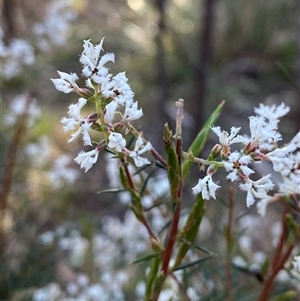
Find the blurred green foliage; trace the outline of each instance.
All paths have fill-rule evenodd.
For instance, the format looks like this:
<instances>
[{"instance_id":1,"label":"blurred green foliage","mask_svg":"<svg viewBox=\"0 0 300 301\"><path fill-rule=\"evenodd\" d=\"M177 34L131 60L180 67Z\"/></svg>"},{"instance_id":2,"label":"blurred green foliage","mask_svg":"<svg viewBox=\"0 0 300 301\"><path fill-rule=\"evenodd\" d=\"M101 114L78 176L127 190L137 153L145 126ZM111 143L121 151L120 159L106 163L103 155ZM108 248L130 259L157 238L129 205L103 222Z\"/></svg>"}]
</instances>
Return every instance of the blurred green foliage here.
<instances>
[{"instance_id":1,"label":"blurred green foliage","mask_svg":"<svg viewBox=\"0 0 300 301\"><path fill-rule=\"evenodd\" d=\"M9 111L9 105L14 95L28 91L34 91L43 114L37 124L25 132L16 159L11 189L3 223L6 249L1 260L0 300L32 300L32 290L58 280L57 265L59 260L67 261L67 256L61 255L56 241L49 245L41 244L38 235L62 225L78 230L89 243L84 263L76 272L85 272L94 283L99 278L92 259L93 234L102 230L104 216L115 216L123 220L128 205L121 204L115 195L95 193L108 185L109 177L105 174L104 159L87 174L82 173L74 185L65 185L55 190L46 179L45 171L54 159L65 153L69 153L74 157L81 147L78 143L68 144L58 121L66 115L68 104L78 101L75 95L66 95L56 92L49 78L57 78L56 70L81 74L78 56L82 51L82 39L91 39L95 44L105 35L105 51L116 53L116 63L110 66L112 72L125 70L137 99L145 114L141 126L146 137L155 144L162 141L162 127L157 127L168 120L172 124L174 116L171 109L174 100L183 97L189 105L185 117L184 139L191 141L189 134L193 125L188 116L197 103L192 98L194 66L199 60L198 36L203 24L204 1L188 0L166 0L165 20L166 29L161 33L166 63L168 98L162 100L159 96L162 88L157 81L158 74L156 37L159 33L158 20L159 12L152 1L137 0L119 1L73 0L72 8L78 16L71 23L64 45L54 45L48 52L35 48L36 62L31 66L25 66L23 72L14 78L1 80L2 120ZM245 118L256 104L265 101L278 103L285 101L292 109L290 120L283 122L284 131L290 138L297 131L299 107L299 89L297 92L297 63L299 50L296 43L299 30L297 23L299 2L282 0L266 1L226 0L215 2L215 22L213 30L213 58L207 75L208 87L205 104L201 109L208 117L222 99L226 99L225 111L219 124L226 127L234 121L236 125L249 122ZM201 244L218 255L185 274L186 286L194 285L190 275L196 276L201 272L200 281L211 278L216 288L203 287L207 293L200 300L225 300L225 276L220 267L224 268L221 263L222 246L218 242L222 236L222 225L218 222L224 218L225 207L221 207L220 202L209 202L208 217L211 222L211 236L202 239ZM40 6L40 1L23 1L22 6L14 1L25 25L10 34L14 37L23 38L34 44L37 38L30 28L34 23L43 21L49 0L42 5L44 9L38 10L33 6ZM260 287L259 281L253 276L250 281L237 269L233 271L233 301L254 300ZM42 167L35 166L34 160L24 153L24 148L27 144L36 142L44 135L50 138L49 154ZM1 181L5 176L5 163L9 154L14 128L0 127ZM135 272L130 271L129 282L125 288L127 300L138 300L135 291L136 283L146 276L142 274L143 266L139 266ZM276 295L293 289L292 285L284 284L275 288ZM126 268L124 257L114 263ZM167 120L157 118L160 111L165 111ZM244 201L240 201L237 210L244 212ZM297 300L297 296L289 295L288 300ZM190 200L190 193L186 191L185 199ZM276 210L274 210L272 220L276 220ZM4 28L7 21L4 11ZM79 84L83 86L84 82L80 79Z\"/></svg>"}]
</instances>

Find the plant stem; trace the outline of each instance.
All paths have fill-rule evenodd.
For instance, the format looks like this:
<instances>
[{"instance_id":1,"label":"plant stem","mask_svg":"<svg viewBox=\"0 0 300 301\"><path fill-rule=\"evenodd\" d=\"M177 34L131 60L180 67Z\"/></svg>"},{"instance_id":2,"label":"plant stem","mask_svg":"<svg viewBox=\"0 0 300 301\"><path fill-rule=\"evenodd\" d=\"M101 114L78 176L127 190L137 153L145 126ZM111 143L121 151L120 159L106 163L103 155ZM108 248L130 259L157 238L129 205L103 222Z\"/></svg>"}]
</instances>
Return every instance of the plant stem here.
<instances>
[{"instance_id":1,"label":"plant stem","mask_svg":"<svg viewBox=\"0 0 300 301\"><path fill-rule=\"evenodd\" d=\"M232 232L233 212L234 200L233 189L231 188L229 192L229 205L228 218L228 222L226 234L226 241L227 245L226 256L226 278L227 296L227 300L230 301L232 300L232 288L231 284L232 274L230 262L231 257L232 245Z\"/></svg>"},{"instance_id":2,"label":"plant stem","mask_svg":"<svg viewBox=\"0 0 300 301\"><path fill-rule=\"evenodd\" d=\"M18 124L17 122L16 128L11 144L9 148L9 152L7 157L4 175L4 178L2 184L2 189L0 193L0 217L2 221L3 219L4 212L7 207L7 202L9 194L11 189L11 185L12 181L14 168L16 163L18 149L21 142L21 139L26 129L26 122L28 115L28 109L33 98L29 95L26 96L26 101L24 105L24 110L22 114L18 119ZM0 256L2 256L4 252L4 232L3 225L0 225Z\"/></svg>"},{"instance_id":3,"label":"plant stem","mask_svg":"<svg viewBox=\"0 0 300 301\"><path fill-rule=\"evenodd\" d=\"M150 151L154 158L160 162L167 171L167 164L166 162L156 150L152 147L151 151ZM140 135L140 132L128 122L124 124L136 138ZM143 136L143 140L145 144L148 142Z\"/></svg>"},{"instance_id":4,"label":"plant stem","mask_svg":"<svg viewBox=\"0 0 300 301\"><path fill-rule=\"evenodd\" d=\"M280 270L283 269L285 263L289 258L291 254L294 247L294 244L288 246L286 250L283 250L286 248L284 248L288 232L286 221L286 217L288 210L288 205L285 205L285 209L283 213L281 222L282 226L282 231L278 245L276 249L276 253L274 257L273 258L272 263L270 267L268 272L267 277L264 282L264 286L262 291L260 295L257 300L258 301L267 301L270 294L272 290L274 280Z\"/></svg>"},{"instance_id":5,"label":"plant stem","mask_svg":"<svg viewBox=\"0 0 300 301\"><path fill-rule=\"evenodd\" d=\"M140 199L139 201L135 196L137 193L130 173L127 165L125 164L123 164L123 167L125 172L126 178L127 176L129 186L131 191L130 191L133 198L140 203ZM138 211L140 223L141 222L144 225L147 230L149 234L153 239L157 240L157 238L150 226L146 218L144 212L143 214L142 208L139 208L139 213ZM123 163L124 163L124 159L121 159L122 163Z\"/></svg>"},{"instance_id":6,"label":"plant stem","mask_svg":"<svg viewBox=\"0 0 300 301\"><path fill-rule=\"evenodd\" d=\"M183 117L183 100L178 103L177 123L176 128L176 152L179 169L178 168L178 173L179 179L176 196L173 200L176 206L171 225L171 227L168 239L163 255L162 262L161 271L164 276L163 282L165 280L168 274L168 270L170 261L172 254L178 231L178 226L180 217L181 207L182 191L183 187L182 170L182 146L181 125ZM155 294L151 300L155 301L159 298L160 291Z\"/></svg>"}]
</instances>

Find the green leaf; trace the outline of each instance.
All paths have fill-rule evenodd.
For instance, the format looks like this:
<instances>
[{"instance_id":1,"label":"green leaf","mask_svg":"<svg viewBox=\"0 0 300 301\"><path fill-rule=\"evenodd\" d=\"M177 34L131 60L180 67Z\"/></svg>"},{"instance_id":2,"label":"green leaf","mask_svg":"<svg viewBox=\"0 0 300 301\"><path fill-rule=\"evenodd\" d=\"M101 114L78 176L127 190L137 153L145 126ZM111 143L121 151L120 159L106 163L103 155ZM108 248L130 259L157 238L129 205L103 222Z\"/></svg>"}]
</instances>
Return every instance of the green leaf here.
<instances>
[{"instance_id":1,"label":"green leaf","mask_svg":"<svg viewBox=\"0 0 300 301\"><path fill-rule=\"evenodd\" d=\"M120 166L119 169L120 179L121 183L125 190L130 190L130 188L127 177L126 176L124 170L122 166Z\"/></svg>"},{"instance_id":2,"label":"green leaf","mask_svg":"<svg viewBox=\"0 0 300 301\"><path fill-rule=\"evenodd\" d=\"M214 255L215 254L211 251L199 245L193 244L191 244L191 248L194 248L199 250L205 253L210 255Z\"/></svg>"},{"instance_id":3,"label":"green leaf","mask_svg":"<svg viewBox=\"0 0 300 301\"><path fill-rule=\"evenodd\" d=\"M288 292L284 292L284 293L274 297L269 300L270 301L288 301L292 300L292 298L296 297L297 292L295 291L286 291Z\"/></svg>"},{"instance_id":4,"label":"green leaf","mask_svg":"<svg viewBox=\"0 0 300 301\"><path fill-rule=\"evenodd\" d=\"M185 269L189 267L194 266L198 264L207 260L213 256L214 255L209 255L209 256L202 258L201 259L190 262L185 263L180 265L173 270L175 271Z\"/></svg>"},{"instance_id":5,"label":"green leaf","mask_svg":"<svg viewBox=\"0 0 300 301\"><path fill-rule=\"evenodd\" d=\"M165 202L163 201L159 201L161 202L158 202L149 207L146 208L142 211L146 212L149 211L154 208L158 206L159 206Z\"/></svg>"},{"instance_id":6,"label":"green leaf","mask_svg":"<svg viewBox=\"0 0 300 301\"><path fill-rule=\"evenodd\" d=\"M153 288L151 296L149 300L157 300L160 293L162 289L164 283L165 277L164 273L161 271L156 275L155 280L153 284Z\"/></svg>"},{"instance_id":7,"label":"green leaf","mask_svg":"<svg viewBox=\"0 0 300 301\"><path fill-rule=\"evenodd\" d=\"M175 146L173 140L172 130L171 132L167 124L164 127L164 131L163 136L165 149L167 156L167 165L168 171L167 169L170 187L170 191L172 199L176 204L177 201L177 193L179 185L180 179L180 175L179 164Z\"/></svg>"},{"instance_id":8,"label":"green leaf","mask_svg":"<svg viewBox=\"0 0 300 301\"><path fill-rule=\"evenodd\" d=\"M111 188L113 189L107 189L96 192L99 194L106 193L117 193L125 191L123 188Z\"/></svg>"},{"instance_id":9,"label":"green leaf","mask_svg":"<svg viewBox=\"0 0 300 301\"><path fill-rule=\"evenodd\" d=\"M157 252L153 252L155 253L149 253L151 254L144 255L140 257L135 260L130 262L130 264L133 264L142 262L147 261L151 259L159 256L161 254Z\"/></svg>"},{"instance_id":10,"label":"green leaf","mask_svg":"<svg viewBox=\"0 0 300 301\"><path fill-rule=\"evenodd\" d=\"M218 118L224 105L225 101L222 101L219 105L211 115L191 145L187 153L192 152L193 155L197 157L199 155L203 148L209 136L211 130L210 127L214 125ZM187 159L184 159L182 166L182 171L183 179L185 180L189 172L193 165L194 164Z\"/></svg>"},{"instance_id":11,"label":"green leaf","mask_svg":"<svg viewBox=\"0 0 300 301\"><path fill-rule=\"evenodd\" d=\"M147 185L155 170L153 168L152 171L148 174L146 179L145 179L142 187L140 191L140 193L141 197L144 193Z\"/></svg>"},{"instance_id":12,"label":"green leaf","mask_svg":"<svg viewBox=\"0 0 300 301\"><path fill-rule=\"evenodd\" d=\"M158 257L154 257L151 261L151 265L149 274L148 274L146 286L145 299L143 300L149 300L153 285L154 282L158 273L159 268L160 258Z\"/></svg>"},{"instance_id":13,"label":"green leaf","mask_svg":"<svg viewBox=\"0 0 300 301\"><path fill-rule=\"evenodd\" d=\"M154 162L156 166L160 168L165 169L164 165L160 162L157 160L154 161Z\"/></svg>"},{"instance_id":14,"label":"green leaf","mask_svg":"<svg viewBox=\"0 0 300 301\"><path fill-rule=\"evenodd\" d=\"M182 241L184 241L179 247L179 249L176 256L174 267L175 267L180 264L186 254L191 247L191 245L194 241L198 233L199 229L205 210L205 205L206 203L201 194L197 194L195 202L191 210L187 220L184 226L178 235L178 239Z\"/></svg>"},{"instance_id":15,"label":"green leaf","mask_svg":"<svg viewBox=\"0 0 300 301\"><path fill-rule=\"evenodd\" d=\"M135 175L136 175L140 173L146 169L153 164L148 164L146 165L145 165L140 168L134 173L132 174ZM153 174L153 171L152 172Z\"/></svg>"}]
</instances>

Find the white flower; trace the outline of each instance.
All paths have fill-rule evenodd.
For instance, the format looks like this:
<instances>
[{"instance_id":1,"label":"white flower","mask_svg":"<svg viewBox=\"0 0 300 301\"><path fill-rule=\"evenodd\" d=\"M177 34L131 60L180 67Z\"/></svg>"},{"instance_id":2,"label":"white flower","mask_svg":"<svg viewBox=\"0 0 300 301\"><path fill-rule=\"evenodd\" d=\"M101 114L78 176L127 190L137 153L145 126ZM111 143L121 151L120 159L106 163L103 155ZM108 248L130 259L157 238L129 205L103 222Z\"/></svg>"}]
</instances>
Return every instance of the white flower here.
<instances>
[{"instance_id":1,"label":"white flower","mask_svg":"<svg viewBox=\"0 0 300 301\"><path fill-rule=\"evenodd\" d=\"M264 198L266 199L262 199L256 204L257 212L258 212L260 216L264 217L266 213L267 206L272 198Z\"/></svg>"},{"instance_id":2,"label":"white flower","mask_svg":"<svg viewBox=\"0 0 300 301\"><path fill-rule=\"evenodd\" d=\"M270 160L273 164L273 167L274 171L282 173L284 175L288 174L293 166L294 165L294 161L290 159L289 154L293 152L296 148L296 144L291 143L286 146L281 148L277 148L273 151L265 155L266 158Z\"/></svg>"},{"instance_id":3,"label":"white flower","mask_svg":"<svg viewBox=\"0 0 300 301\"><path fill-rule=\"evenodd\" d=\"M273 106L267 106L263 104L259 104L259 108L256 108L254 109L255 113L267 119L273 126L273 127L277 127L278 121L279 123L279 118L282 117L287 114L290 110L290 108L283 103L282 102L280 106L271 105Z\"/></svg>"},{"instance_id":4,"label":"white flower","mask_svg":"<svg viewBox=\"0 0 300 301\"><path fill-rule=\"evenodd\" d=\"M48 176L50 180L52 187L56 189L61 188L67 183L67 184L71 184L75 182L78 179L79 175L79 171L73 168L68 167L71 161L71 158L67 155L62 155L62 156L56 159L53 163L53 165L50 171L48 172Z\"/></svg>"},{"instance_id":5,"label":"white flower","mask_svg":"<svg viewBox=\"0 0 300 301\"><path fill-rule=\"evenodd\" d=\"M122 73L119 73L111 79L111 75L107 76L105 80L102 84L101 86L101 90L102 94L106 97L112 97L118 104L123 106L126 103L132 103L133 101L134 94L130 86L127 82L128 82L128 78L125 76L125 72L120 72Z\"/></svg>"},{"instance_id":6,"label":"white flower","mask_svg":"<svg viewBox=\"0 0 300 301\"><path fill-rule=\"evenodd\" d=\"M268 191L273 189L274 185L270 178L272 174L269 174L256 181L252 181L251 179L247 178L245 178L245 182L244 184L240 184L239 186L242 190L247 192L247 196L246 200L247 204L247 207L251 206L255 201L255 198L259 198L262 199L270 197L267 194Z\"/></svg>"},{"instance_id":7,"label":"white flower","mask_svg":"<svg viewBox=\"0 0 300 301\"><path fill-rule=\"evenodd\" d=\"M122 152L123 148L125 148L126 144L126 141L120 133L118 133L112 132L109 136L109 140L108 147L117 151L118 152Z\"/></svg>"},{"instance_id":8,"label":"white flower","mask_svg":"<svg viewBox=\"0 0 300 301\"><path fill-rule=\"evenodd\" d=\"M124 121L123 122L136 120L140 118L143 114L143 113L142 109L138 109L138 103L136 102L132 103L126 102L126 106L122 121Z\"/></svg>"},{"instance_id":9,"label":"white flower","mask_svg":"<svg viewBox=\"0 0 300 301\"><path fill-rule=\"evenodd\" d=\"M294 256L294 258L292 262L293 266L293 267L295 270L296 271L299 273L300 273L300 255L298 256Z\"/></svg>"},{"instance_id":10,"label":"white flower","mask_svg":"<svg viewBox=\"0 0 300 301\"><path fill-rule=\"evenodd\" d=\"M108 74L108 69L104 65L110 61L114 62L115 57L113 53L105 53L99 60L101 50L103 49L102 46L104 39L104 37L97 46L93 46L90 40L85 40L83 45L84 49L83 53L80 57L80 61L83 66L82 72L85 77L91 77L95 82L99 84L103 83L106 78Z\"/></svg>"},{"instance_id":11,"label":"white flower","mask_svg":"<svg viewBox=\"0 0 300 301\"><path fill-rule=\"evenodd\" d=\"M263 117L258 117L250 116L249 119L250 120L249 124L251 137L243 136L240 135L237 137L238 141L246 145L250 142L252 143L253 147L257 147L258 143L262 138L262 131L263 129L266 125L266 123Z\"/></svg>"},{"instance_id":12,"label":"white flower","mask_svg":"<svg viewBox=\"0 0 300 301\"><path fill-rule=\"evenodd\" d=\"M231 180L231 182L233 182L239 179L239 175L246 176L248 177L251 174L255 172L247 166L247 165L251 163L252 159L250 156L246 155L241 155L238 151L231 153L228 158L228 161L222 161L224 162L224 166L227 171L231 171L227 176L226 178Z\"/></svg>"},{"instance_id":13,"label":"white flower","mask_svg":"<svg viewBox=\"0 0 300 301\"><path fill-rule=\"evenodd\" d=\"M290 178L283 178L283 183L280 183L279 185L279 189L280 195L291 195L296 194L300 195L300 173L298 173L298 174L293 180Z\"/></svg>"},{"instance_id":14,"label":"white flower","mask_svg":"<svg viewBox=\"0 0 300 301\"><path fill-rule=\"evenodd\" d=\"M300 130L291 141L290 143L291 143L295 144L297 148L300 148Z\"/></svg>"},{"instance_id":15,"label":"white flower","mask_svg":"<svg viewBox=\"0 0 300 301\"><path fill-rule=\"evenodd\" d=\"M200 193L201 191L203 199L209 200L210 198L211 197L215 199L216 198L215 193L215 191L221 186L219 186L212 181L212 179L211 175L208 175L203 178L204 179L199 179L198 184L194 187L192 189L193 193L196 194Z\"/></svg>"},{"instance_id":16,"label":"white flower","mask_svg":"<svg viewBox=\"0 0 300 301\"><path fill-rule=\"evenodd\" d=\"M113 100L114 101L112 101L108 104L107 104L105 108L106 108L106 113L105 111L104 119L105 123L110 124L112 124L114 117L114 115L118 106L117 102Z\"/></svg>"},{"instance_id":17,"label":"white flower","mask_svg":"<svg viewBox=\"0 0 300 301\"><path fill-rule=\"evenodd\" d=\"M129 156L133 158L136 166L139 167L143 166L144 165L152 163L148 160L148 159L140 157L140 155L152 149L152 146L150 142L147 142L146 146L141 136L141 135L137 138L134 149L133 151L129 151Z\"/></svg>"},{"instance_id":18,"label":"white flower","mask_svg":"<svg viewBox=\"0 0 300 301\"><path fill-rule=\"evenodd\" d=\"M69 74L64 72L57 71L60 76L60 79L51 79L57 90L65 93L69 93L73 91L78 91L79 89L78 85L76 84L76 80L78 80L78 76L74 73Z\"/></svg>"},{"instance_id":19,"label":"white flower","mask_svg":"<svg viewBox=\"0 0 300 301\"><path fill-rule=\"evenodd\" d=\"M70 142L74 141L82 132L83 136L84 145L92 145L90 135L89 137L89 132L91 128L92 123L90 122L88 116L87 118L83 118L80 114L82 107L86 104L87 100L83 98L79 98L79 102L76 104L70 104L68 113L70 117L69 118L65 117L61 118L61 123L65 124L63 128L65 132L72 130L78 125L80 126L76 133L71 134L72 138L67 141Z\"/></svg>"},{"instance_id":20,"label":"white flower","mask_svg":"<svg viewBox=\"0 0 300 301\"><path fill-rule=\"evenodd\" d=\"M241 128L239 127L231 127L230 131L230 135L229 133L225 131L221 131L221 127L219 126L215 126L217 127L211 127L212 131L219 137L219 141L220 143L223 147L227 147L234 143L236 143L235 139L237 135Z\"/></svg>"},{"instance_id":21,"label":"white flower","mask_svg":"<svg viewBox=\"0 0 300 301\"><path fill-rule=\"evenodd\" d=\"M16 96L10 101L9 112L3 116L3 123L8 126L12 126L18 122L20 116L27 114L27 118L26 120L29 127L33 126L37 120L41 115L41 111L37 104L35 99L29 99L27 95L22 94Z\"/></svg>"},{"instance_id":22,"label":"white flower","mask_svg":"<svg viewBox=\"0 0 300 301\"><path fill-rule=\"evenodd\" d=\"M88 152L81 151L75 159L74 159L76 163L80 164L80 167L85 169L85 173L86 172L97 162L99 154L99 150L97 148L93 150Z\"/></svg>"}]
</instances>

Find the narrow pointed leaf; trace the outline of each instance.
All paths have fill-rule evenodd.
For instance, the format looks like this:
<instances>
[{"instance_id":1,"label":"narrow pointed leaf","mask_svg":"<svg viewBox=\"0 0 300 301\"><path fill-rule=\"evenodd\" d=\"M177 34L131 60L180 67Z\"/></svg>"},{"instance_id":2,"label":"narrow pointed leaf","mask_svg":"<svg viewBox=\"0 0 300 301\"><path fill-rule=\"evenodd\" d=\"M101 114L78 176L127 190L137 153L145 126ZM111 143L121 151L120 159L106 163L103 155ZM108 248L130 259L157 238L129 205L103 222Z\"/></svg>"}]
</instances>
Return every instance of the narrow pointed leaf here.
<instances>
[{"instance_id":1,"label":"narrow pointed leaf","mask_svg":"<svg viewBox=\"0 0 300 301\"><path fill-rule=\"evenodd\" d=\"M196 249L197 249L207 254L214 255L212 254L214 253L209 250L199 245L194 244L190 244L190 247ZM182 241L184 243L189 243L189 241L182 239L184 240L179 240Z\"/></svg>"},{"instance_id":2,"label":"narrow pointed leaf","mask_svg":"<svg viewBox=\"0 0 300 301\"><path fill-rule=\"evenodd\" d=\"M203 148L209 136L211 129L210 127L214 125L218 118L224 105L225 101L222 101L220 104L211 115L193 142L188 150L188 154L191 151L193 155L197 157L199 155ZM194 164L186 159L183 162L182 167L182 171L183 179L187 179L186 178L189 172L193 165Z\"/></svg>"},{"instance_id":3,"label":"narrow pointed leaf","mask_svg":"<svg viewBox=\"0 0 300 301\"><path fill-rule=\"evenodd\" d=\"M283 292L285 293L278 295L280 296L276 296L270 299L269 301L287 301L294 300L293 298L297 297L297 292L295 291L286 291L288 292Z\"/></svg>"},{"instance_id":4,"label":"narrow pointed leaf","mask_svg":"<svg viewBox=\"0 0 300 301\"><path fill-rule=\"evenodd\" d=\"M159 253L157 252L153 252L155 253L151 253L140 257L129 263L132 264L138 263L142 262L147 261L155 257L158 257L159 255Z\"/></svg>"},{"instance_id":5,"label":"narrow pointed leaf","mask_svg":"<svg viewBox=\"0 0 300 301\"><path fill-rule=\"evenodd\" d=\"M125 191L123 188L111 188L113 189L107 189L96 192L99 194L106 193L117 193Z\"/></svg>"},{"instance_id":6,"label":"narrow pointed leaf","mask_svg":"<svg viewBox=\"0 0 300 301\"><path fill-rule=\"evenodd\" d=\"M182 264L174 269L174 271L181 270L189 267L194 266L198 264L207 260L213 256L211 255L208 256L203 258L201 258L201 259L186 263Z\"/></svg>"},{"instance_id":7,"label":"narrow pointed leaf","mask_svg":"<svg viewBox=\"0 0 300 301\"><path fill-rule=\"evenodd\" d=\"M158 257L154 257L153 259L152 257L150 271L147 277L146 289L145 296L145 301L147 300L148 301L150 297L153 285L155 280L158 273L160 260Z\"/></svg>"},{"instance_id":8,"label":"narrow pointed leaf","mask_svg":"<svg viewBox=\"0 0 300 301\"><path fill-rule=\"evenodd\" d=\"M140 191L140 195L143 195L145 191L147 185L155 170L153 168L152 171L148 174L146 179L145 179L142 187Z\"/></svg>"},{"instance_id":9,"label":"narrow pointed leaf","mask_svg":"<svg viewBox=\"0 0 300 301\"><path fill-rule=\"evenodd\" d=\"M180 264L194 241L198 233L199 229L205 210L205 200L203 199L201 194L197 194L195 202L187 219L186 223L178 235L178 239L181 240L186 241L181 244L180 244L176 257L174 265L175 269L177 267L176 266Z\"/></svg>"}]
</instances>

